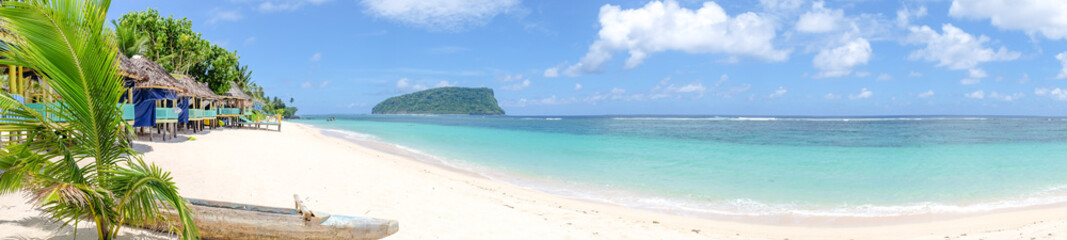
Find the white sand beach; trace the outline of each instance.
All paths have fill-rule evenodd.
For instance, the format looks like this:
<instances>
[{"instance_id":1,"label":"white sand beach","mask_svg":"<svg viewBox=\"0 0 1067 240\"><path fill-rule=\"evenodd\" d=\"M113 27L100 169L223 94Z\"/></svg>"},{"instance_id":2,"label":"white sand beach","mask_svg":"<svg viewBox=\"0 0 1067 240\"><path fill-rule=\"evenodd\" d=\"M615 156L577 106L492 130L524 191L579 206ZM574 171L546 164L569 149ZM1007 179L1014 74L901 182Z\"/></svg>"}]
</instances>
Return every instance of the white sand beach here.
<instances>
[{"instance_id":1,"label":"white sand beach","mask_svg":"<svg viewBox=\"0 0 1067 240\"><path fill-rule=\"evenodd\" d=\"M292 207L292 194L308 198L309 207L315 211L399 220L400 232L386 239L1063 239L1067 238L1067 206L1008 211L954 219L853 227L813 227L798 225L766 225L686 217L576 200L530 190L429 164L322 134L315 128L286 121L281 132L243 129L224 129L189 135L198 139L172 142L136 142L136 148L145 152L144 158L171 172L183 195L189 197L281 207ZM60 228L39 215L19 194L0 195L0 239L70 239L73 227ZM128 229L120 237L126 239L150 239L169 238L164 234ZM96 237L93 229L83 225L78 232L79 238L92 239Z\"/></svg>"}]
</instances>

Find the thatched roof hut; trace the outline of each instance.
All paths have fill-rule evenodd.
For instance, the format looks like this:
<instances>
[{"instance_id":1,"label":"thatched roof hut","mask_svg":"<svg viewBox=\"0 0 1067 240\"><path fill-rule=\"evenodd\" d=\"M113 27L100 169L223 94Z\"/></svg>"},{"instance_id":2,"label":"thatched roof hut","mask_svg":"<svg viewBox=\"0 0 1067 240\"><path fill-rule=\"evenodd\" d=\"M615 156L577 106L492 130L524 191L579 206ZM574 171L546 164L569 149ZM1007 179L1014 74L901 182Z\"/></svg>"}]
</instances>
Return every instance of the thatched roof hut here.
<instances>
[{"instance_id":1,"label":"thatched roof hut","mask_svg":"<svg viewBox=\"0 0 1067 240\"><path fill-rule=\"evenodd\" d=\"M239 99L242 104L247 107L250 107L254 105L253 98L248 95L234 82L230 82L231 87L225 94L228 98L235 99Z\"/></svg>"},{"instance_id":2,"label":"thatched roof hut","mask_svg":"<svg viewBox=\"0 0 1067 240\"><path fill-rule=\"evenodd\" d=\"M225 95L234 98L236 98L250 100L253 99L245 93L244 92L236 83L237 82L230 82L231 87Z\"/></svg>"},{"instance_id":3,"label":"thatched roof hut","mask_svg":"<svg viewBox=\"0 0 1067 240\"><path fill-rule=\"evenodd\" d=\"M130 59L130 66L129 70L123 70L132 73L136 73L145 78L135 81L134 86L136 88L153 88L170 89L180 93L185 90L179 85L177 80L173 77L160 65L142 56L135 56Z\"/></svg>"},{"instance_id":4,"label":"thatched roof hut","mask_svg":"<svg viewBox=\"0 0 1067 240\"><path fill-rule=\"evenodd\" d=\"M118 63L120 71L120 74L126 77L137 80L142 80L146 77L144 71L136 67L130 59L120 52L121 53L117 54L116 60Z\"/></svg>"},{"instance_id":5,"label":"thatched roof hut","mask_svg":"<svg viewBox=\"0 0 1067 240\"><path fill-rule=\"evenodd\" d=\"M205 84L197 81L190 76L184 75L180 75L176 74L176 83L186 92L180 95L185 96L190 96L198 98L209 99L217 99L221 97L217 95Z\"/></svg>"}]
</instances>

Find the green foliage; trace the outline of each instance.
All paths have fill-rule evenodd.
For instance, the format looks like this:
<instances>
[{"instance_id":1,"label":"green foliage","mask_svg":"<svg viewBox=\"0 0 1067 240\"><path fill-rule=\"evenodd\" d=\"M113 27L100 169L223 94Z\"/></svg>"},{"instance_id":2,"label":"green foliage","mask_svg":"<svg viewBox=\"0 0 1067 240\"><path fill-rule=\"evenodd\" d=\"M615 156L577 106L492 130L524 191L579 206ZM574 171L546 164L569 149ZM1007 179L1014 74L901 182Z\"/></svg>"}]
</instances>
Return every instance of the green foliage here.
<instances>
[{"instance_id":1,"label":"green foliage","mask_svg":"<svg viewBox=\"0 0 1067 240\"><path fill-rule=\"evenodd\" d=\"M212 44L206 40L202 39L201 34L193 31L191 21L186 18L176 19L172 17L163 18L154 8L143 11L131 12L124 15L115 22L116 27L122 29L131 29L149 38L148 47L145 56L152 59L171 72L190 75L199 81L207 83L215 93L222 94L229 90L231 82L237 81L239 76L237 67L239 58L236 53Z\"/></svg>"},{"instance_id":2,"label":"green foliage","mask_svg":"<svg viewBox=\"0 0 1067 240\"><path fill-rule=\"evenodd\" d=\"M264 103L264 111L276 114L280 114L284 117L287 118L291 117L295 115L298 109L296 107L288 106L282 100L275 96L272 100L266 101ZM290 102L294 101L291 97Z\"/></svg>"},{"instance_id":3,"label":"green foliage","mask_svg":"<svg viewBox=\"0 0 1067 240\"><path fill-rule=\"evenodd\" d=\"M209 87L217 94L222 94L228 91L231 87L230 82L236 81L240 75L236 67L238 64L238 59L236 52L232 52L217 46L213 45L202 50L203 55L205 60L193 65L189 70L188 74L201 82L208 83Z\"/></svg>"},{"instance_id":4,"label":"green foliage","mask_svg":"<svg viewBox=\"0 0 1067 240\"><path fill-rule=\"evenodd\" d=\"M87 219L95 222L99 239L112 239L124 224L148 224L162 219L159 210L165 205L177 211L182 226L174 226L185 239L197 239L198 233L185 200L179 196L177 188L167 172L144 162L123 133L131 127L123 120L116 104L123 93L122 79L117 70L115 34L106 29L106 16L110 0L69 1L65 0L39 0L35 1L5 1L0 9L0 20L11 34L0 35L0 40L18 46L0 54L0 64L23 66L38 71L50 88L63 102L42 111L67 121L61 124L15 100L6 93L0 94L0 131L16 134L21 140L4 141L0 157L0 194L27 192L35 205L51 218L65 224Z\"/></svg>"},{"instance_id":5,"label":"green foliage","mask_svg":"<svg viewBox=\"0 0 1067 240\"><path fill-rule=\"evenodd\" d=\"M121 25L116 21L111 21L115 28L117 44L120 50L120 52L128 57L132 57L135 55L144 55L148 52L149 46L149 38L128 25Z\"/></svg>"},{"instance_id":6,"label":"green foliage","mask_svg":"<svg viewBox=\"0 0 1067 240\"><path fill-rule=\"evenodd\" d=\"M372 111L373 114L459 114L482 115L501 115L506 114L498 105L492 89L486 88L475 88L445 87L426 90L389 98L375 106Z\"/></svg>"},{"instance_id":7,"label":"green foliage","mask_svg":"<svg viewBox=\"0 0 1067 240\"><path fill-rule=\"evenodd\" d=\"M209 43L201 38L201 34L193 31L191 21L185 18L177 19L171 17L163 18L155 9L128 13L119 18L115 23L120 28L131 29L149 38L149 46L145 56L154 60L170 72L181 73L186 73L189 68L204 59L202 51L209 47Z\"/></svg>"}]
</instances>

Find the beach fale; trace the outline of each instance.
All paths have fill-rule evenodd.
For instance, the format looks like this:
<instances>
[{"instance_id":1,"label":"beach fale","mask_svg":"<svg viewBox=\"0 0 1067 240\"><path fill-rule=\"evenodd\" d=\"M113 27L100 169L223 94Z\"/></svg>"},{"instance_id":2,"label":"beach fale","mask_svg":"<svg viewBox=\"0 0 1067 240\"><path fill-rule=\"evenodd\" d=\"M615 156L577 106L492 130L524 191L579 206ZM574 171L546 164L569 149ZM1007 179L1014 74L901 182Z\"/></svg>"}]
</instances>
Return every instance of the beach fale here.
<instances>
[{"instance_id":1,"label":"beach fale","mask_svg":"<svg viewBox=\"0 0 1067 240\"><path fill-rule=\"evenodd\" d=\"M179 95L179 102L178 106L182 108L182 113L179 117L179 123L184 124L185 127L194 131L194 132L202 130L205 125L210 126L215 126L217 113L214 105L221 97L217 95L204 83L198 82L191 76L179 74L172 74L177 81L178 85L185 89L185 93Z\"/></svg>"},{"instance_id":2,"label":"beach fale","mask_svg":"<svg viewBox=\"0 0 1067 240\"><path fill-rule=\"evenodd\" d=\"M135 109L135 117L133 127L140 127L142 134L145 126L156 128L157 132L164 132L162 139L166 140L168 135L175 136L180 110L176 111L178 96L184 92L175 79L160 65L146 58L139 56L135 56L129 59L129 65L120 63L123 71L135 74L142 78L127 78L126 86ZM125 58L119 53L120 59Z\"/></svg>"}]
</instances>

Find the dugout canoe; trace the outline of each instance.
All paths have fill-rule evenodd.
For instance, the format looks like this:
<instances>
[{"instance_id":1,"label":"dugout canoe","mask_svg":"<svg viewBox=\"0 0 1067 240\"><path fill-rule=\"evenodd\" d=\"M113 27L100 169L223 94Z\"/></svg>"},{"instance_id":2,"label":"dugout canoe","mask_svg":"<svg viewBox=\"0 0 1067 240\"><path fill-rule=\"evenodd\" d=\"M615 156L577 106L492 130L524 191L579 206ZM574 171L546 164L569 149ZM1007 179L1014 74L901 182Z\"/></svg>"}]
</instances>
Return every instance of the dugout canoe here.
<instances>
[{"instance_id":1,"label":"dugout canoe","mask_svg":"<svg viewBox=\"0 0 1067 240\"><path fill-rule=\"evenodd\" d=\"M399 229L399 223L394 220L335 215L323 213L308 214L301 210L301 203L297 201L297 209L278 208L235 203L187 198L190 208L194 214L194 220L202 239L358 239L363 240L380 239L396 233ZM176 214L172 209L167 209L162 212L170 219L178 219ZM146 227L159 231L169 231L168 226L160 225ZM176 220L170 224L181 225Z\"/></svg>"}]
</instances>

